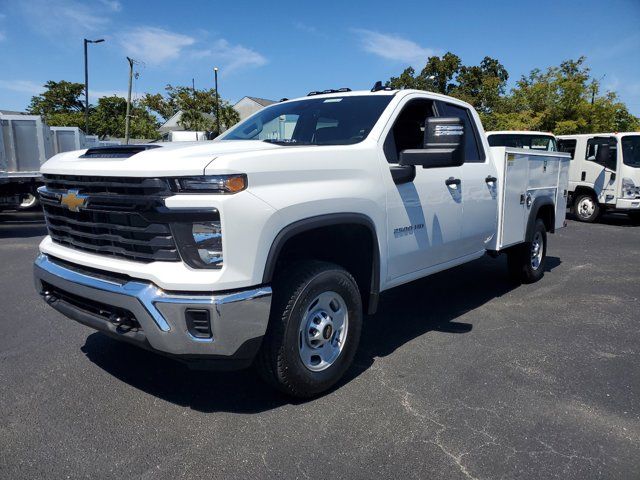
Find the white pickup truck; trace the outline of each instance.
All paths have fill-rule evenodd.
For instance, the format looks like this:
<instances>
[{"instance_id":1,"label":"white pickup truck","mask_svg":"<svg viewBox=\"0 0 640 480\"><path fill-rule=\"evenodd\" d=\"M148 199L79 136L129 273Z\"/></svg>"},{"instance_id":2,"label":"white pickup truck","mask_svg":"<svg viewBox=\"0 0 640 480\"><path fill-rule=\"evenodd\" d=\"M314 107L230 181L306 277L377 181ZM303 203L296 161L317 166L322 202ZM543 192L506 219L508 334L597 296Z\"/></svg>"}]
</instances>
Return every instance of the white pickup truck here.
<instances>
[{"instance_id":1,"label":"white pickup truck","mask_svg":"<svg viewBox=\"0 0 640 480\"><path fill-rule=\"evenodd\" d=\"M49 230L34 266L36 288L51 306L73 319L119 339L196 364L238 369L254 363L267 381L293 396L315 396L335 384L349 367L357 349L365 313L374 314L380 292L490 254L507 253L510 273L517 282L535 282L543 276L548 233L564 226L569 155L560 153L489 147L479 117L470 105L446 96L415 90L391 91L377 85L370 91L331 90L266 107L212 142L96 148L57 155L43 166L45 185L40 192Z\"/></svg>"}]
</instances>

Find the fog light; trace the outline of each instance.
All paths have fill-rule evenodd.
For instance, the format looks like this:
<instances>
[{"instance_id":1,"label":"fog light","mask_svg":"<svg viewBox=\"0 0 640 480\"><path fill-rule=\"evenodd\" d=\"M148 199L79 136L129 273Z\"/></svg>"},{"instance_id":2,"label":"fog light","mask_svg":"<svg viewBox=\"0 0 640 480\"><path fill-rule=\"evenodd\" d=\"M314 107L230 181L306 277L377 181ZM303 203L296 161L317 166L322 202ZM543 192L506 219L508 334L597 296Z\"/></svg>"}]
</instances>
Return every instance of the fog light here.
<instances>
[{"instance_id":1,"label":"fog light","mask_svg":"<svg viewBox=\"0 0 640 480\"><path fill-rule=\"evenodd\" d=\"M222 244L222 236L221 225L219 221L211 222L194 223L192 227L192 234L194 243L201 261L208 266L222 266L223 259Z\"/></svg>"}]
</instances>

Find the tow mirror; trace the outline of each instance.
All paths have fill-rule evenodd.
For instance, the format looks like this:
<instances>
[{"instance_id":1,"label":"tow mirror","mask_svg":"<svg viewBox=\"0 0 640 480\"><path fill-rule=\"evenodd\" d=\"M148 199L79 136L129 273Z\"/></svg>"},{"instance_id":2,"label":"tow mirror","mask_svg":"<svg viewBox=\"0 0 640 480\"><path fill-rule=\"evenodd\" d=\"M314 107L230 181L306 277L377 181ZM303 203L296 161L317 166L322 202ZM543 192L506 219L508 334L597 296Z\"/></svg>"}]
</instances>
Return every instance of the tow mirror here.
<instances>
[{"instance_id":1,"label":"tow mirror","mask_svg":"<svg viewBox=\"0 0 640 480\"><path fill-rule=\"evenodd\" d=\"M452 117L432 117L426 119L424 134L423 149L410 149L401 151L399 157L399 165L420 165L424 168L438 168L460 166L464 163L464 155L465 133L463 119Z\"/></svg>"}]
</instances>

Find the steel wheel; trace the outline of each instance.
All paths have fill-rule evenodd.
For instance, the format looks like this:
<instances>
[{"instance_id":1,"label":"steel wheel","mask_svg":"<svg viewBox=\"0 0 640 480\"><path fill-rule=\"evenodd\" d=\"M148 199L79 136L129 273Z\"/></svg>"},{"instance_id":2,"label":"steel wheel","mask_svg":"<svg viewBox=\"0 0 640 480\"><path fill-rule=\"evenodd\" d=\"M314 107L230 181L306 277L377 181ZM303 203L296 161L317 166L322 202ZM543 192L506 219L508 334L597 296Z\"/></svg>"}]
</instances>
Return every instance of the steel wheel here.
<instances>
[{"instance_id":1,"label":"steel wheel","mask_svg":"<svg viewBox=\"0 0 640 480\"><path fill-rule=\"evenodd\" d=\"M583 196L578 202L576 212L578 216L584 219L588 219L592 217L595 213L596 207L595 201L591 197L587 196Z\"/></svg>"},{"instance_id":2,"label":"steel wheel","mask_svg":"<svg viewBox=\"0 0 640 480\"><path fill-rule=\"evenodd\" d=\"M342 296L335 292L329 291L318 295L309 305L300 323L299 332L299 355L305 367L314 372L322 371L330 367L340 355L343 349L348 330L348 312L346 303Z\"/></svg>"},{"instance_id":3,"label":"steel wheel","mask_svg":"<svg viewBox=\"0 0 640 480\"><path fill-rule=\"evenodd\" d=\"M531 243L531 266L533 270L537 270L541 265L544 252L544 240L541 232L537 230Z\"/></svg>"}]
</instances>

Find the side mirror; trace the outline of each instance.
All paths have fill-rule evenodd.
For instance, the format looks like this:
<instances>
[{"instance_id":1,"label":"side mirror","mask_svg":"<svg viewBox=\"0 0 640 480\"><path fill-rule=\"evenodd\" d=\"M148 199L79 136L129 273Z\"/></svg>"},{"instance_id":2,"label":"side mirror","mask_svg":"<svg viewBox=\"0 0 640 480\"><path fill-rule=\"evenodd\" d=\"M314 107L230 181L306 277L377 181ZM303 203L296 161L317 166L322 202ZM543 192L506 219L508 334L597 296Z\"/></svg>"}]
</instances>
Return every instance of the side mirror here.
<instances>
[{"instance_id":1,"label":"side mirror","mask_svg":"<svg viewBox=\"0 0 640 480\"><path fill-rule=\"evenodd\" d=\"M423 149L410 149L401 151L399 157L399 165L420 165L424 168L438 168L460 166L464 163L464 155L465 133L462 119L453 117L449 118L433 117L425 119L424 144Z\"/></svg>"}]
</instances>

